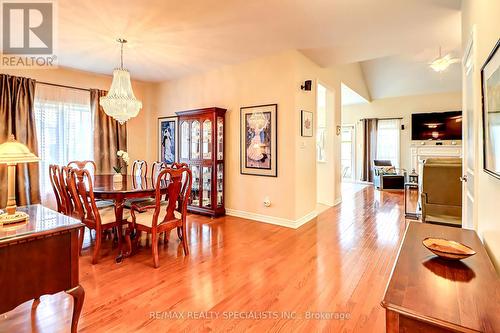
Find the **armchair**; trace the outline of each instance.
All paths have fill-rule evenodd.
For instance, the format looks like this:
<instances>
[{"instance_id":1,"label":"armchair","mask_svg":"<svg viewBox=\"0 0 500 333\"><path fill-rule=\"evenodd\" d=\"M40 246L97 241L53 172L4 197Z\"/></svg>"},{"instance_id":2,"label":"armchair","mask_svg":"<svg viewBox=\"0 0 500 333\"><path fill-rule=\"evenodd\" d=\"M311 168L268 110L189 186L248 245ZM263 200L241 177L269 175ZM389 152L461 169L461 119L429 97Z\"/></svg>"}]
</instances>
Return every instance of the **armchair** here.
<instances>
[{"instance_id":1,"label":"armchair","mask_svg":"<svg viewBox=\"0 0 500 333\"><path fill-rule=\"evenodd\" d=\"M423 168L422 177L421 203L422 209L422 221L427 222L461 227L462 209L462 184L460 180L462 173L462 161L458 158L433 158L425 160Z\"/></svg>"},{"instance_id":2,"label":"armchair","mask_svg":"<svg viewBox=\"0 0 500 333\"><path fill-rule=\"evenodd\" d=\"M406 176L404 170L395 168L390 160L374 160L373 163L374 164L373 171L374 176L373 179L374 186L378 189L382 190L387 189L404 189L404 185Z\"/></svg>"}]
</instances>

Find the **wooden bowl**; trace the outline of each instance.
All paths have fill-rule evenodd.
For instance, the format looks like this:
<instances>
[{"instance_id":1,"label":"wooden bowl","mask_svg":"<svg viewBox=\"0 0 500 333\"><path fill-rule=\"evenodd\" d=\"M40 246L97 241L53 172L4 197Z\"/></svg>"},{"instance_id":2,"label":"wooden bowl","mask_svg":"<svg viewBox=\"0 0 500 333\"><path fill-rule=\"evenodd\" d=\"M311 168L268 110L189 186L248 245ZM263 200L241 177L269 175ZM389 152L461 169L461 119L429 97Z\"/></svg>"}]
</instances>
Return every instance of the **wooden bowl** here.
<instances>
[{"instance_id":1,"label":"wooden bowl","mask_svg":"<svg viewBox=\"0 0 500 333\"><path fill-rule=\"evenodd\" d=\"M467 246L458 242L437 238L428 237L423 240L422 243L425 247L438 256L445 259L452 260L460 260L471 256L477 253L474 250Z\"/></svg>"}]
</instances>

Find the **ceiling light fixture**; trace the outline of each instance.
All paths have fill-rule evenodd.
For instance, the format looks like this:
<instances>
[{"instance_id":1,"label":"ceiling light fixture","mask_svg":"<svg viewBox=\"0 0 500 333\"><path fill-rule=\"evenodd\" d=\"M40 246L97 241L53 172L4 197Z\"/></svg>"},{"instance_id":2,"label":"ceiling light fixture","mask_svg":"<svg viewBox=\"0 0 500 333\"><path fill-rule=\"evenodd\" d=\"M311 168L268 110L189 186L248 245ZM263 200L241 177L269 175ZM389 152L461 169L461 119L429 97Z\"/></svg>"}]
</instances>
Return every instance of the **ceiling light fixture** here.
<instances>
[{"instance_id":1,"label":"ceiling light fixture","mask_svg":"<svg viewBox=\"0 0 500 333\"><path fill-rule=\"evenodd\" d=\"M120 68L114 69L112 83L109 91L107 95L103 97L100 97L100 102L106 114L115 119L121 124L138 115L139 112L142 107L142 102L136 99L133 92L130 79L130 74L128 70L124 69L123 64L123 48L127 40L120 38L117 40L121 45L121 59Z\"/></svg>"},{"instance_id":2,"label":"ceiling light fixture","mask_svg":"<svg viewBox=\"0 0 500 333\"><path fill-rule=\"evenodd\" d=\"M428 65L434 70L434 71L439 73L444 71L452 64L460 62L460 59L456 58L452 58L451 54L447 54L443 56L442 57L441 48L440 46L439 51L439 56Z\"/></svg>"}]
</instances>

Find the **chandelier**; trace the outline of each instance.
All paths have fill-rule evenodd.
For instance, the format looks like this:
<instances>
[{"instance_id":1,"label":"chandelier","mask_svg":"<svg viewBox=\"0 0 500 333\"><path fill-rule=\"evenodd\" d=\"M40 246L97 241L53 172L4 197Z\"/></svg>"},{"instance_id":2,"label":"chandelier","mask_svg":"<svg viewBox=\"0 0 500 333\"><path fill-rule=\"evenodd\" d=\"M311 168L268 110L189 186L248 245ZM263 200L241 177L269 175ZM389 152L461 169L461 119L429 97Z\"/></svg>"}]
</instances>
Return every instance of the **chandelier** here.
<instances>
[{"instance_id":1,"label":"chandelier","mask_svg":"<svg viewBox=\"0 0 500 333\"><path fill-rule=\"evenodd\" d=\"M142 102L136 99L133 92L130 79L130 74L128 70L124 69L123 64L123 48L127 40L120 38L117 40L121 45L121 59L120 68L114 69L112 83L109 91L107 95L100 98L100 102L106 114L115 119L121 124L138 115L139 112L142 107Z\"/></svg>"}]
</instances>

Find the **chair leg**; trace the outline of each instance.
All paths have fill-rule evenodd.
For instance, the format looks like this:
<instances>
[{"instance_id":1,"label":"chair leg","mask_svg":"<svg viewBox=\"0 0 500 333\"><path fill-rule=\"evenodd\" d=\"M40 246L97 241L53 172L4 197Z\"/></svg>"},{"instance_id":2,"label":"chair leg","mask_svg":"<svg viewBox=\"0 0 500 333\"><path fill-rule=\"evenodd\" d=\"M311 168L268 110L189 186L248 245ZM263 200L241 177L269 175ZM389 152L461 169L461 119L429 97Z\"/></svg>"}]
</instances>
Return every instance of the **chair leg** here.
<instances>
[{"instance_id":1,"label":"chair leg","mask_svg":"<svg viewBox=\"0 0 500 333\"><path fill-rule=\"evenodd\" d=\"M79 256L81 256L82 249L83 245L85 231L85 227L83 227L80 229L79 246Z\"/></svg>"},{"instance_id":2,"label":"chair leg","mask_svg":"<svg viewBox=\"0 0 500 333\"><path fill-rule=\"evenodd\" d=\"M179 240L182 240L183 238L183 234L184 234L182 229L181 227L177 227L177 233Z\"/></svg>"},{"instance_id":3,"label":"chair leg","mask_svg":"<svg viewBox=\"0 0 500 333\"><path fill-rule=\"evenodd\" d=\"M95 238L94 253L93 251L92 265L97 264L100 250L102 237L102 233L101 232L96 230Z\"/></svg>"},{"instance_id":4,"label":"chair leg","mask_svg":"<svg viewBox=\"0 0 500 333\"><path fill-rule=\"evenodd\" d=\"M151 243L152 253L153 257L154 267L157 268L159 267L158 248L158 236L156 232L153 232L152 235L152 245Z\"/></svg>"},{"instance_id":5,"label":"chair leg","mask_svg":"<svg viewBox=\"0 0 500 333\"><path fill-rule=\"evenodd\" d=\"M185 255L189 255L189 250L187 240L186 226L185 223L183 223L182 228L182 241L184 252Z\"/></svg>"}]
</instances>

